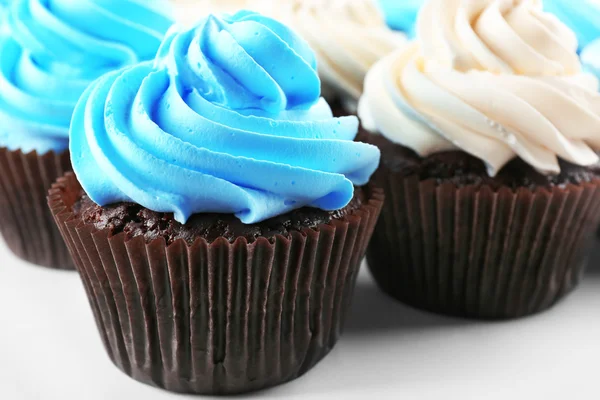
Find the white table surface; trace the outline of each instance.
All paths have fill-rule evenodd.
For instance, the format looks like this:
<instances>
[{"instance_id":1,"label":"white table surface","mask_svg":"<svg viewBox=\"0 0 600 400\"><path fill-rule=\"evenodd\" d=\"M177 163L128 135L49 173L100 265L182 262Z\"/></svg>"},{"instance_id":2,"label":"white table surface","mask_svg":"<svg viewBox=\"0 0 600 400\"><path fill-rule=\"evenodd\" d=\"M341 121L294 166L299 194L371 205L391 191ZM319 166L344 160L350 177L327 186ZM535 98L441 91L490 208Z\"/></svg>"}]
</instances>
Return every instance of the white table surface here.
<instances>
[{"instance_id":1,"label":"white table surface","mask_svg":"<svg viewBox=\"0 0 600 400\"><path fill-rule=\"evenodd\" d=\"M302 378L286 385L246 397L264 399L459 399L463 400L512 399L600 399L600 391L600 246L598 242L591 267L582 286L566 300L550 311L534 317L506 323L479 323L441 317L413 310L394 301L379 292L364 269L357 290L345 335L334 350L324 361ZM190 399L199 397L176 395L135 382L113 367L102 347L81 283L75 273L57 272L31 266L14 258L0 242L0 400L137 400Z\"/></svg>"}]
</instances>

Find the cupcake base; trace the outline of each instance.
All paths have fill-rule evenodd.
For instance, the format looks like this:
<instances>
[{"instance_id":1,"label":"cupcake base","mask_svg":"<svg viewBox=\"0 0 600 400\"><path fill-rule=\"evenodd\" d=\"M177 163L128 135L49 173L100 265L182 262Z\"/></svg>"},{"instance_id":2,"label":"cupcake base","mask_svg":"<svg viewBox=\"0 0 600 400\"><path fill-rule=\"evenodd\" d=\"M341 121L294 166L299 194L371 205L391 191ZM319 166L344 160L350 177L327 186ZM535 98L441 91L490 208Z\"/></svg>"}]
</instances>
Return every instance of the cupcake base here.
<instances>
[{"instance_id":1,"label":"cupcake base","mask_svg":"<svg viewBox=\"0 0 600 400\"><path fill-rule=\"evenodd\" d=\"M495 182L488 182L489 177L478 178L473 169L463 164L458 175L450 167L456 164L435 163L430 170L426 168L427 161L416 163L412 160L387 157L374 176L374 182L386 192L386 201L367 254L370 269L377 283L386 293L412 306L438 313L467 318L488 319L506 319L522 317L547 309L571 292L580 281L591 241L600 220L600 180L581 173L556 178L580 182L555 185L550 181L544 186L535 183L537 178L529 175L517 179L531 183L528 187L510 187L508 172ZM450 159L450 155L437 157Z\"/></svg>"},{"instance_id":2,"label":"cupcake base","mask_svg":"<svg viewBox=\"0 0 600 400\"><path fill-rule=\"evenodd\" d=\"M47 192L54 181L71 169L70 159L68 150L61 153L49 152L40 156L36 152L24 153L20 151L11 151L6 148L0 148L0 226L0 230L8 247L18 257L33 264L51 268L73 270L74 268L71 257L51 214L48 209L47 200Z\"/></svg>"},{"instance_id":3,"label":"cupcake base","mask_svg":"<svg viewBox=\"0 0 600 400\"><path fill-rule=\"evenodd\" d=\"M288 238L277 234L272 241L260 237L250 244L245 237L230 241L222 237L210 242L200 238L190 244L181 238L168 245L163 237L149 241L142 236L127 238L124 232L114 235L73 217L72 208L81 196L81 188L73 174L68 174L56 183L50 192L49 201L57 223L71 250L85 286L104 344L111 359L123 372L139 381L177 392L204 394L233 394L262 389L295 379L313 367L333 348L342 330L360 264L383 202L380 190L369 190L369 201L351 214L311 229L290 233Z\"/></svg>"}]
</instances>

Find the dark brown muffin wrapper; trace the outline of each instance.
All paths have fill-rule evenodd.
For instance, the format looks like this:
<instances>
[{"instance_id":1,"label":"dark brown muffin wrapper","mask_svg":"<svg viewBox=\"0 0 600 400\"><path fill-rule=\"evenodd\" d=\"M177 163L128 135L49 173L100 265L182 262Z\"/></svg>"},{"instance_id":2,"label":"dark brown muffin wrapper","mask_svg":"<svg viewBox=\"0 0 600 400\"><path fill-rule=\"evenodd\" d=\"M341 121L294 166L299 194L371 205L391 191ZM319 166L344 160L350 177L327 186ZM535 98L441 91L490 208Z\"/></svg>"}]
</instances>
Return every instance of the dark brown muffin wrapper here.
<instances>
[{"instance_id":1,"label":"dark brown muffin wrapper","mask_svg":"<svg viewBox=\"0 0 600 400\"><path fill-rule=\"evenodd\" d=\"M380 170L373 179L386 192L386 200L367 255L370 269L380 287L390 295L410 305L435 312L468 318L503 319L522 317L547 309L575 288L581 278L591 238L600 220L600 181L562 187L512 190L505 187L495 191L487 185L458 187L451 183L441 183L432 179L421 181L416 177Z\"/></svg>"},{"instance_id":2,"label":"dark brown muffin wrapper","mask_svg":"<svg viewBox=\"0 0 600 400\"><path fill-rule=\"evenodd\" d=\"M382 191L374 189L370 200L353 214L317 228L292 233L289 239L279 235L271 242L263 237L250 244L243 237L232 243L222 238L210 243L198 238L191 246L181 239L167 246L163 238L147 243L141 235L127 240L124 234L112 235L73 218L71 208L79 197L81 188L73 174L68 174L55 184L49 194L49 202L57 223L70 248L83 281L105 346L113 362L124 372L137 380L173 391L203 394L231 394L261 389L294 379L309 370L331 350L341 333L359 268L383 202Z\"/></svg>"},{"instance_id":3,"label":"dark brown muffin wrapper","mask_svg":"<svg viewBox=\"0 0 600 400\"><path fill-rule=\"evenodd\" d=\"M51 151L40 156L37 152L24 153L20 150L11 151L6 148L0 148L0 229L7 245L13 253L20 258L37 265L58 269L74 269L71 257L48 209L47 202L47 192L56 179L71 170L69 152L56 153Z\"/></svg>"}]
</instances>

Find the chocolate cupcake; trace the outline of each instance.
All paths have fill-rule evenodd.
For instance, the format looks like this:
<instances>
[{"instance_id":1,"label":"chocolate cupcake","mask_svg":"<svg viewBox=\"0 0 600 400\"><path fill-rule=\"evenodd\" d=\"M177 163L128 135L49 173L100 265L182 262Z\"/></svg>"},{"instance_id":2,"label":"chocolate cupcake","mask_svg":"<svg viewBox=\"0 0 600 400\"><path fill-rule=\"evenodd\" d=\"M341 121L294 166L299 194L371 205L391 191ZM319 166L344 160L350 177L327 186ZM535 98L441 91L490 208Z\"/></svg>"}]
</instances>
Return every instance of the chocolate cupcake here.
<instances>
[{"instance_id":1,"label":"chocolate cupcake","mask_svg":"<svg viewBox=\"0 0 600 400\"><path fill-rule=\"evenodd\" d=\"M410 305L440 313L472 318L501 319L525 316L549 308L576 287L580 279L589 243L600 217L600 171L596 149L600 149L600 112L595 106L600 100L596 77L581 72L574 35L554 17L542 12L540 2L457 1L450 5L442 0L431 0L421 9L417 41L409 48L386 57L368 73L359 111L365 129L361 139L381 147L382 163L372 180L386 191L386 201L368 253L369 267L382 290Z\"/></svg>"},{"instance_id":2,"label":"chocolate cupcake","mask_svg":"<svg viewBox=\"0 0 600 400\"><path fill-rule=\"evenodd\" d=\"M173 391L207 394L241 393L283 383L304 374L331 350L340 335L359 268L383 201L381 191L372 187L354 188L366 184L380 161L377 147L353 141L358 129L357 117L334 118L321 93L313 52L303 40L280 23L256 13L241 12L229 17L210 16L195 27L172 32L163 43L154 64L143 64L104 76L87 90L74 113L70 145L75 175L64 176L50 191L49 204L81 274L105 347L116 366L134 379Z\"/></svg>"},{"instance_id":3,"label":"chocolate cupcake","mask_svg":"<svg viewBox=\"0 0 600 400\"><path fill-rule=\"evenodd\" d=\"M15 0L1 13L0 44L0 181L0 229L9 248L18 256L34 264L61 269L73 269L71 259L46 204L47 191L55 180L71 169L68 148L68 133L72 112L79 97L93 80L107 72L124 66L153 58L164 34L171 24L168 2L164 0L162 11L157 7L131 1L86 1L84 5L74 7L72 2L54 1L51 7L44 0Z\"/></svg>"},{"instance_id":4,"label":"chocolate cupcake","mask_svg":"<svg viewBox=\"0 0 600 400\"><path fill-rule=\"evenodd\" d=\"M288 24L307 40L316 53L323 86L323 95L332 106L334 115L343 115L356 114L357 103L362 91L364 78L370 67L380 59L406 43L406 38L403 33L394 31L387 26L377 0L306 1L300 0L282 0L269 5L267 13Z\"/></svg>"}]
</instances>

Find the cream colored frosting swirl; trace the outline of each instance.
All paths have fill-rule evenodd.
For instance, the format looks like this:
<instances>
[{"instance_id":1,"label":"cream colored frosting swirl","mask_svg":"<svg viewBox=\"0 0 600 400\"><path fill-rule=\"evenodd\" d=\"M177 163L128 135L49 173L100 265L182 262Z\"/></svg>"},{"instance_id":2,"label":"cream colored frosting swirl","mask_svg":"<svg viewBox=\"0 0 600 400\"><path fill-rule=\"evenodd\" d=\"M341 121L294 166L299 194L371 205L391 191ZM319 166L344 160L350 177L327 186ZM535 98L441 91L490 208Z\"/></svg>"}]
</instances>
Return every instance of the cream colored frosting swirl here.
<instances>
[{"instance_id":1,"label":"cream colored frosting swirl","mask_svg":"<svg viewBox=\"0 0 600 400\"><path fill-rule=\"evenodd\" d=\"M367 77L359 111L363 124L368 130L379 132L394 142L411 148L422 156L442 151L460 149L481 159L487 164L490 175L495 175L508 161L518 156L542 173L555 174L560 172L558 157L583 167L599 162L594 149L600 149L600 98L597 78L583 72L576 52L577 42L574 34L554 16L542 11L542 2L538 0L429 0L419 15L417 40L414 44L383 59L372 68Z\"/></svg>"},{"instance_id":2,"label":"cream colored frosting swirl","mask_svg":"<svg viewBox=\"0 0 600 400\"><path fill-rule=\"evenodd\" d=\"M271 13L274 17L289 25L307 40L317 55L319 71L325 90L333 90L355 106L362 92L365 75L373 64L407 42L405 35L391 30L387 25L377 4L377 0L281 0L274 4Z\"/></svg>"}]
</instances>

